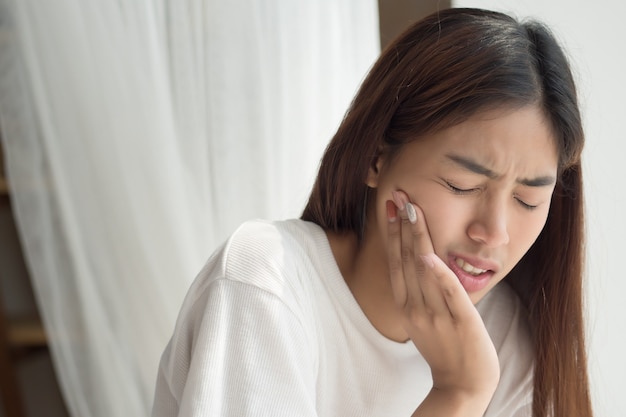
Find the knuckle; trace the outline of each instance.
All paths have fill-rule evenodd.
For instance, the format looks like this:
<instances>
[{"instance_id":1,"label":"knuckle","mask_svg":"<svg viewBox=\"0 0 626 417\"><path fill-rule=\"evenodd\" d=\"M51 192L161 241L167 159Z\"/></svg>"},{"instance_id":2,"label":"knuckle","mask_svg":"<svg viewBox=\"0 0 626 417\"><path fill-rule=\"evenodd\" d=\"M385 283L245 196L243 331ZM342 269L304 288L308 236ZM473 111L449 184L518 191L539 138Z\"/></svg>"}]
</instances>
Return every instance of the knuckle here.
<instances>
[{"instance_id":1,"label":"knuckle","mask_svg":"<svg viewBox=\"0 0 626 417\"><path fill-rule=\"evenodd\" d=\"M427 329L431 327L433 319L435 312L431 309L427 307L420 308L413 303L408 303L406 309L406 313L411 326L422 331Z\"/></svg>"},{"instance_id":2,"label":"knuckle","mask_svg":"<svg viewBox=\"0 0 626 417\"><path fill-rule=\"evenodd\" d=\"M451 298L455 297L458 291L458 289L450 285L446 285L442 287L442 291L443 293L446 298Z\"/></svg>"},{"instance_id":3,"label":"knuckle","mask_svg":"<svg viewBox=\"0 0 626 417\"><path fill-rule=\"evenodd\" d=\"M448 329L450 325L450 320L448 317L438 316L434 316L433 319L433 326L438 329L441 330Z\"/></svg>"},{"instance_id":4,"label":"knuckle","mask_svg":"<svg viewBox=\"0 0 626 417\"><path fill-rule=\"evenodd\" d=\"M395 274L399 273L403 271L402 264L401 260L396 258L392 259L388 262L390 273Z\"/></svg>"},{"instance_id":5,"label":"knuckle","mask_svg":"<svg viewBox=\"0 0 626 417\"><path fill-rule=\"evenodd\" d=\"M401 258L405 261L409 261L413 259L413 252L411 248L404 246L406 247L402 247L401 252Z\"/></svg>"},{"instance_id":6,"label":"knuckle","mask_svg":"<svg viewBox=\"0 0 626 417\"><path fill-rule=\"evenodd\" d=\"M421 311L414 305L409 304L407 314L410 322L414 327L419 328L423 328L424 324L424 317Z\"/></svg>"},{"instance_id":7,"label":"knuckle","mask_svg":"<svg viewBox=\"0 0 626 417\"><path fill-rule=\"evenodd\" d=\"M436 322L436 314L435 310L428 306L426 306L424 310L424 315L425 317L429 317L432 320L430 321Z\"/></svg>"}]
</instances>

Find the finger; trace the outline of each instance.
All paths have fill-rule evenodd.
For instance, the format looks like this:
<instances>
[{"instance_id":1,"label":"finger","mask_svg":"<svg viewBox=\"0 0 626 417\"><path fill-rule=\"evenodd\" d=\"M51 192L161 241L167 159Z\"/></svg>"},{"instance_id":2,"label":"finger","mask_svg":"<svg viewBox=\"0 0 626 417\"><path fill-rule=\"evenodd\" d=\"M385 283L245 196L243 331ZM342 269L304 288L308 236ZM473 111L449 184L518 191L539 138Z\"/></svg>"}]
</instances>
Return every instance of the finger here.
<instances>
[{"instance_id":1,"label":"finger","mask_svg":"<svg viewBox=\"0 0 626 417\"><path fill-rule=\"evenodd\" d=\"M413 228L415 244L414 245L416 252L419 256L434 253L434 249L423 211L416 205L410 203L406 206L407 216L415 226Z\"/></svg>"},{"instance_id":2,"label":"finger","mask_svg":"<svg viewBox=\"0 0 626 417\"><path fill-rule=\"evenodd\" d=\"M402 268L407 290L407 304L410 304L416 311L419 314L423 313L426 304L420 283L425 270L422 264L422 260L415 257L415 241L413 228L416 226L412 223L413 218L409 218L409 209L410 203L407 202L403 210L400 211L401 229L400 228L401 244Z\"/></svg>"},{"instance_id":3,"label":"finger","mask_svg":"<svg viewBox=\"0 0 626 417\"><path fill-rule=\"evenodd\" d=\"M415 258L414 244L413 239L412 224L410 220L406 209L408 202L408 197L402 192L394 192L393 197L396 205L403 204L398 212L399 219L400 245L400 251L402 274L405 283L406 291L406 307L411 310L411 314L418 316L424 313L425 302L419 282L420 267L423 270L419 260Z\"/></svg>"},{"instance_id":4,"label":"finger","mask_svg":"<svg viewBox=\"0 0 626 417\"><path fill-rule=\"evenodd\" d=\"M419 208L410 202L407 194L402 191L392 191L393 200L400 209L400 217L402 220L402 231L403 245L404 251L413 246L412 253L403 254L403 258L407 258L405 264L411 262L414 266L410 269L416 273L407 272L407 284L409 287L409 291L417 291L421 281L427 275L431 273L425 269L421 256L426 253L433 253L434 251L423 213ZM413 280L408 280L409 275L416 278Z\"/></svg>"},{"instance_id":5,"label":"finger","mask_svg":"<svg viewBox=\"0 0 626 417\"><path fill-rule=\"evenodd\" d=\"M410 223L409 229L413 245L413 258L415 259L416 281L424 298L424 303L428 309L435 313L450 313L439 282L432 269L427 265L425 255L432 255L436 257L426 222L422 211L411 202L406 205L407 218ZM410 282L407 282L407 287L410 292L413 287Z\"/></svg>"},{"instance_id":6,"label":"finger","mask_svg":"<svg viewBox=\"0 0 626 417\"><path fill-rule=\"evenodd\" d=\"M420 257L424 265L436 278L438 282L440 291L447 306L447 308L453 318L459 322L465 321L471 318L476 318L478 313L469 296L457 278L443 261L436 254L431 253Z\"/></svg>"},{"instance_id":7,"label":"finger","mask_svg":"<svg viewBox=\"0 0 626 417\"><path fill-rule=\"evenodd\" d=\"M387 200L388 235L387 253L391 286L395 302L400 307L406 306L407 290L403 270L403 266L401 256L401 228L396 206L393 202Z\"/></svg>"}]
</instances>

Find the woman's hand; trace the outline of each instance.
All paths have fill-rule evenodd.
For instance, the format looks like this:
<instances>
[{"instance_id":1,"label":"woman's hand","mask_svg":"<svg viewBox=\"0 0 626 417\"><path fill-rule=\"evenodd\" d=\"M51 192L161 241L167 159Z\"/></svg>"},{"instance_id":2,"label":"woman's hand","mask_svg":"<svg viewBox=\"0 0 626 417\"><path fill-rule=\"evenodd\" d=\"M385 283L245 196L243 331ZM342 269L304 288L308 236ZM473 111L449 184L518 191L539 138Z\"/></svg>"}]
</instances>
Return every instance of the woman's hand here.
<instances>
[{"instance_id":1,"label":"woman's hand","mask_svg":"<svg viewBox=\"0 0 626 417\"><path fill-rule=\"evenodd\" d=\"M388 222L388 256L391 284L395 302L404 314L404 327L412 341L430 366L433 380L431 393L418 409L415 415L455 415L454 411L462 412L464 416L477 415L482 416L498 384L500 372L496 351L479 314L456 276L435 253L423 213L416 205L410 203L404 192L393 192L393 201L387 201Z\"/></svg>"}]
</instances>

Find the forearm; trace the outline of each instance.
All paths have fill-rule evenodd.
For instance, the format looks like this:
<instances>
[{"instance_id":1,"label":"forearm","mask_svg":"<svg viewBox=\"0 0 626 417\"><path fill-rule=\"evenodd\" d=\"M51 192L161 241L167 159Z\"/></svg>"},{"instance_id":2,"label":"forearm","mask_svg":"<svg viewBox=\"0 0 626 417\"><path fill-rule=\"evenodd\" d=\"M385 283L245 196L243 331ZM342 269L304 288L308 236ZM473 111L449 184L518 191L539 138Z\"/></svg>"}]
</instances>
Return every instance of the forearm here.
<instances>
[{"instance_id":1,"label":"forearm","mask_svg":"<svg viewBox=\"0 0 626 417\"><path fill-rule=\"evenodd\" d=\"M482 417L484 414L491 399L492 393L488 393L471 395L462 393L445 391L433 388L411 417Z\"/></svg>"}]
</instances>

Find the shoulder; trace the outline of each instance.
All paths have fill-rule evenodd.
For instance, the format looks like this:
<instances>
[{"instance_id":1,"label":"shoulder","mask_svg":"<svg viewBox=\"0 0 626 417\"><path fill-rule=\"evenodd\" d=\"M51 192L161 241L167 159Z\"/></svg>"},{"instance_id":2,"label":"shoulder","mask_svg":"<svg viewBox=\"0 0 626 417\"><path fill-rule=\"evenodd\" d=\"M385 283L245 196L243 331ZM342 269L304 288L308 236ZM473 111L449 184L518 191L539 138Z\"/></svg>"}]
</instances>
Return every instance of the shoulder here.
<instances>
[{"instance_id":1,"label":"shoulder","mask_svg":"<svg viewBox=\"0 0 626 417\"><path fill-rule=\"evenodd\" d=\"M231 236L210 258L190 288L179 314L174 332L161 360L155 407L181 407L172 412L189 416L189 407L196 407L200 398L212 398L209 402L203 401L201 414L221 415L225 406L237 410L253 404L271 407L282 396L304 399L286 405L310 404L308 385L313 379L316 360L316 331L307 301L312 293L298 269L307 259L298 259L296 253L305 253L298 247L314 245L320 234L312 226L300 221L271 222L254 220L243 224ZM231 403L224 393L244 393L250 401ZM207 378L206 375L219 375L219 379ZM232 411L239 416L248 412ZM295 410L291 415L305 415Z\"/></svg>"},{"instance_id":2,"label":"shoulder","mask_svg":"<svg viewBox=\"0 0 626 417\"><path fill-rule=\"evenodd\" d=\"M316 257L313 250L306 251L298 248L315 246L316 242L324 232L315 225L298 220L291 220L276 222L261 220L252 220L244 223L213 253L197 275L187 292L179 313L176 326L177 332L186 334L190 337L198 331L201 322L209 317L209 322L219 316L212 313L214 308L221 308L225 311L253 310L269 300L273 300L299 317L305 317L306 300L311 291L304 278L308 278L299 270L308 262L307 257Z\"/></svg>"},{"instance_id":3,"label":"shoulder","mask_svg":"<svg viewBox=\"0 0 626 417\"><path fill-rule=\"evenodd\" d=\"M319 227L311 223L296 219L281 221L271 221L257 220L246 222L237 229L226 243L222 261L223 275L229 279L242 280L252 272L257 273L261 271L282 274L289 272L300 267L302 262L316 257L317 249L325 235Z\"/></svg>"},{"instance_id":4,"label":"shoulder","mask_svg":"<svg viewBox=\"0 0 626 417\"><path fill-rule=\"evenodd\" d=\"M487 416L496 415L516 415L519 411L523 415L530 410L532 403L534 356L532 339L528 319L528 313L517 295L506 282L501 282L493 289L477 304L477 308L481 315L497 351L501 370L500 382L492 400Z\"/></svg>"},{"instance_id":5,"label":"shoulder","mask_svg":"<svg viewBox=\"0 0 626 417\"><path fill-rule=\"evenodd\" d=\"M226 243L226 254L229 260L239 260L243 258L258 256L277 255L284 253L283 251L305 246L315 245L317 240L324 234L321 228L315 224L298 219L279 221L253 220L243 223L231 236Z\"/></svg>"},{"instance_id":6,"label":"shoulder","mask_svg":"<svg viewBox=\"0 0 626 417\"><path fill-rule=\"evenodd\" d=\"M301 276L306 275L310 269L307 265L319 263L319 249L323 244L326 235L321 228L315 224L297 219L280 221L252 220L244 223L213 253L192 284L190 294L201 294L217 280L225 280L229 282L246 284L274 294L284 294L285 287L293 287Z\"/></svg>"}]
</instances>

